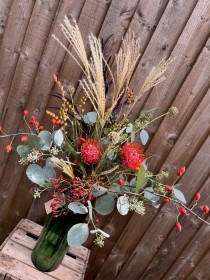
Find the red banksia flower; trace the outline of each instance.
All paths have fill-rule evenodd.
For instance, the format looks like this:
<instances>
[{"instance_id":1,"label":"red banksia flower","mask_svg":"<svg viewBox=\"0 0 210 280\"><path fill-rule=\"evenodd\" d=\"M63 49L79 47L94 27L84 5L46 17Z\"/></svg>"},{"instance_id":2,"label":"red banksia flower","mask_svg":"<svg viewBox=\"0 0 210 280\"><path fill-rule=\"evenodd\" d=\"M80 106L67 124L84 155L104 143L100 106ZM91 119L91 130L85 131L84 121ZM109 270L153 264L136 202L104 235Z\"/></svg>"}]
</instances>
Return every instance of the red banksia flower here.
<instances>
[{"instance_id":1,"label":"red banksia flower","mask_svg":"<svg viewBox=\"0 0 210 280\"><path fill-rule=\"evenodd\" d=\"M176 226L177 229L180 233L182 228L182 227L180 223L178 222L177 221Z\"/></svg>"},{"instance_id":2,"label":"red banksia flower","mask_svg":"<svg viewBox=\"0 0 210 280\"><path fill-rule=\"evenodd\" d=\"M200 193L196 193L195 196L195 198L197 201L200 200L201 196Z\"/></svg>"},{"instance_id":3,"label":"red banksia flower","mask_svg":"<svg viewBox=\"0 0 210 280\"><path fill-rule=\"evenodd\" d=\"M87 139L81 146L81 157L82 161L86 164L93 164L97 163L100 159L102 154L102 146L97 140L91 139Z\"/></svg>"},{"instance_id":4,"label":"red banksia flower","mask_svg":"<svg viewBox=\"0 0 210 280\"><path fill-rule=\"evenodd\" d=\"M143 150L139 144L135 142L131 142L133 143L127 143L122 147L121 154L121 158L122 162L125 166L130 168L137 171L142 164L144 160L144 155Z\"/></svg>"},{"instance_id":5,"label":"red banksia flower","mask_svg":"<svg viewBox=\"0 0 210 280\"><path fill-rule=\"evenodd\" d=\"M184 207L180 207L179 210L180 213L184 215L188 214L187 213L187 211Z\"/></svg>"},{"instance_id":6,"label":"red banksia flower","mask_svg":"<svg viewBox=\"0 0 210 280\"><path fill-rule=\"evenodd\" d=\"M204 205L203 210L204 213L207 214L209 213L209 207L206 205Z\"/></svg>"}]
</instances>

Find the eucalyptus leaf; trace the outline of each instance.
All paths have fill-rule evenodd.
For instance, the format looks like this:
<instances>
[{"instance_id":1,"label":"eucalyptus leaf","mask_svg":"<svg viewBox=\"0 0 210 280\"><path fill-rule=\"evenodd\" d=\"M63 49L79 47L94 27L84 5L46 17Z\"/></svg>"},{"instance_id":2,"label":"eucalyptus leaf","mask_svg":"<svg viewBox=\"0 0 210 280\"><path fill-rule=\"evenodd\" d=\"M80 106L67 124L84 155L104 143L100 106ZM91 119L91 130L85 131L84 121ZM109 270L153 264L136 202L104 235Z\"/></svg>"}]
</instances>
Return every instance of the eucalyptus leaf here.
<instances>
[{"instance_id":1,"label":"eucalyptus leaf","mask_svg":"<svg viewBox=\"0 0 210 280\"><path fill-rule=\"evenodd\" d=\"M141 130L140 134L140 138L143 145L146 145L149 139L149 135L146 130Z\"/></svg>"},{"instance_id":2,"label":"eucalyptus leaf","mask_svg":"<svg viewBox=\"0 0 210 280\"><path fill-rule=\"evenodd\" d=\"M26 158L31 151L32 149L32 147L28 145L18 145L16 149L16 150L20 157L25 158Z\"/></svg>"},{"instance_id":3,"label":"eucalyptus leaf","mask_svg":"<svg viewBox=\"0 0 210 280\"><path fill-rule=\"evenodd\" d=\"M67 241L69 246L79 246L85 242L88 238L89 234L89 231L88 224L84 223L79 223L75 225L71 227L71 228L68 232L67 237Z\"/></svg>"},{"instance_id":4,"label":"eucalyptus leaf","mask_svg":"<svg viewBox=\"0 0 210 280\"><path fill-rule=\"evenodd\" d=\"M59 147L61 147L63 143L64 139L64 137L63 133L61 129L60 129L56 131L55 130L54 137L54 143Z\"/></svg>"},{"instance_id":5,"label":"eucalyptus leaf","mask_svg":"<svg viewBox=\"0 0 210 280\"><path fill-rule=\"evenodd\" d=\"M107 215L111 213L114 209L115 205L115 199L110 195L104 195L100 197L96 200L95 206L95 210L100 214L103 215Z\"/></svg>"},{"instance_id":6,"label":"eucalyptus leaf","mask_svg":"<svg viewBox=\"0 0 210 280\"><path fill-rule=\"evenodd\" d=\"M54 176L55 178L56 173L53 167L54 166L47 164L49 165L46 165L43 169L44 174L46 182L47 181L51 180Z\"/></svg>"},{"instance_id":7,"label":"eucalyptus leaf","mask_svg":"<svg viewBox=\"0 0 210 280\"><path fill-rule=\"evenodd\" d=\"M135 177L133 178L132 178L129 184L130 186L135 187L136 185L136 177Z\"/></svg>"},{"instance_id":8,"label":"eucalyptus leaf","mask_svg":"<svg viewBox=\"0 0 210 280\"><path fill-rule=\"evenodd\" d=\"M135 141L135 133L132 133L130 137L130 140L131 142Z\"/></svg>"},{"instance_id":9,"label":"eucalyptus leaf","mask_svg":"<svg viewBox=\"0 0 210 280\"><path fill-rule=\"evenodd\" d=\"M136 187L137 191L141 190L143 188L145 179L145 169L143 164L142 164L139 170L138 170L136 183Z\"/></svg>"},{"instance_id":10,"label":"eucalyptus leaf","mask_svg":"<svg viewBox=\"0 0 210 280\"><path fill-rule=\"evenodd\" d=\"M37 149L41 149L45 144L43 140L39 137L35 135L29 135L28 138L28 144L32 147Z\"/></svg>"},{"instance_id":11,"label":"eucalyptus leaf","mask_svg":"<svg viewBox=\"0 0 210 280\"><path fill-rule=\"evenodd\" d=\"M100 196L107 192L107 189L105 187L99 186L95 186L92 192L92 194L96 197Z\"/></svg>"},{"instance_id":12,"label":"eucalyptus leaf","mask_svg":"<svg viewBox=\"0 0 210 280\"><path fill-rule=\"evenodd\" d=\"M129 123L126 129L126 133L132 133L133 129L133 124Z\"/></svg>"},{"instance_id":13,"label":"eucalyptus leaf","mask_svg":"<svg viewBox=\"0 0 210 280\"><path fill-rule=\"evenodd\" d=\"M40 132L38 136L40 138L44 141L44 146L40 149L44 151L50 150L51 146L53 142L53 138L51 133L48 131L44 130Z\"/></svg>"},{"instance_id":14,"label":"eucalyptus leaf","mask_svg":"<svg viewBox=\"0 0 210 280\"><path fill-rule=\"evenodd\" d=\"M46 182L45 181L45 175L43 170L39 165L35 164L31 164L27 167L26 172L27 177L34 183L39 184Z\"/></svg>"},{"instance_id":15,"label":"eucalyptus leaf","mask_svg":"<svg viewBox=\"0 0 210 280\"><path fill-rule=\"evenodd\" d=\"M180 190L176 189L174 189L173 193L176 198L183 203L186 203L186 200L184 195Z\"/></svg>"},{"instance_id":16,"label":"eucalyptus leaf","mask_svg":"<svg viewBox=\"0 0 210 280\"><path fill-rule=\"evenodd\" d=\"M91 124L92 122L92 124L96 123L97 119L97 113L95 112L89 112L88 111L87 116Z\"/></svg>"},{"instance_id":17,"label":"eucalyptus leaf","mask_svg":"<svg viewBox=\"0 0 210 280\"><path fill-rule=\"evenodd\" d=\"M152 187L149 187L145 189L144 192L144 197L151 201L151 202L157 204L155 203L159 200L159 196L158 196L153 193L154 191Z\"/></svg>"},{"instance_id":18,"label":"eucalyptus leaf","mask_svg":"<svg viewBox=\"0 0 210 280\"><path fill-rule=\"evenodd\" d=\"M118 197L117 202L117 206L118 212L122 215L126 215L128 213L129 209L129 201L128 197L124 195L125 196L122 196Z\"/></svg>"},{"instance_id":19,"label":"eucalyptus leaf","mask_svg":"<svg viewBox=\"0 0 210 280\"><path fill-rule=\"evenodd\" d=\"M87 214L88 212L88 208L86 206L79 202L71 202L70 204L69 202L68 208L73 212L76 214L76 213L81 214Z\"/></svg>"}]
</instances>

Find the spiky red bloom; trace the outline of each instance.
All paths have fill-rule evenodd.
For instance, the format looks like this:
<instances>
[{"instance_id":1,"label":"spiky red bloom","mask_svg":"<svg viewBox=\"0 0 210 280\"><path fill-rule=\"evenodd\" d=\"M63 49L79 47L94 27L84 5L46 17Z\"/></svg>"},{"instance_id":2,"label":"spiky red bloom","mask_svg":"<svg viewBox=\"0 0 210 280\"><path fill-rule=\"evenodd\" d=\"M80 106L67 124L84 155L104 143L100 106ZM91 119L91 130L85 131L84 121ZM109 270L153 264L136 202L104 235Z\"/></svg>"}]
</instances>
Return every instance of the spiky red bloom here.
<instances>
[{"instance_id":1,"label":"spiky red bloom","mask_svg":"<svg viewBox=\"0 0 210 280\"><path fill-rule=\"evenodd\" d=\"M87 139L81 146L81 158L84 163L89 165L90 164L94 164L98 162L99 161L103 151L102 146L97 140L93 139Z\"/></svg>"},{"instance_id":2,"label":"spiky red bloom","mask_svg":"<svg viewBox=\"0 0 210 280\"><path fill-rule=\"evenodd\" d=\"M137 143L136 142L133 142L124 144L121 150L121 158L122 162L125 166L137 171L142 164L144 160L144 155L142 147Z\"/></svg>"}]
</instances>

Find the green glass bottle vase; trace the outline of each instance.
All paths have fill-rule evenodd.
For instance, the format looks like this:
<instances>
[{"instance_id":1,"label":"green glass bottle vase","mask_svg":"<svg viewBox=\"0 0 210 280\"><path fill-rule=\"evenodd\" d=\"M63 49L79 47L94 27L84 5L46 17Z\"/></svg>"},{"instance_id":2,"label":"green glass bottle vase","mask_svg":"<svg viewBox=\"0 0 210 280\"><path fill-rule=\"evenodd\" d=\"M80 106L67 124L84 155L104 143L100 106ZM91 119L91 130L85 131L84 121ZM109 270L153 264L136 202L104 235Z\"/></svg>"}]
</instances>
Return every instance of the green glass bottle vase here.
<instances>
[{"instance_id":1,"label":"green glass bottle vase","mask_svg":"<svg viewBox=\"0 0 210 280\"><path fill-rule=\"evenodd\" d=\"M86 215L76 214L70 211L65 215L61 215L55 219L51 213L48 218L48 219L43 228L35 247L32 252L31 258L34 265L38 270L45 272L53 271L58 267L66 253L69 247L67 241L67 234L70 228L75 224L84 222Z\"/></svg>"}]
</instances>

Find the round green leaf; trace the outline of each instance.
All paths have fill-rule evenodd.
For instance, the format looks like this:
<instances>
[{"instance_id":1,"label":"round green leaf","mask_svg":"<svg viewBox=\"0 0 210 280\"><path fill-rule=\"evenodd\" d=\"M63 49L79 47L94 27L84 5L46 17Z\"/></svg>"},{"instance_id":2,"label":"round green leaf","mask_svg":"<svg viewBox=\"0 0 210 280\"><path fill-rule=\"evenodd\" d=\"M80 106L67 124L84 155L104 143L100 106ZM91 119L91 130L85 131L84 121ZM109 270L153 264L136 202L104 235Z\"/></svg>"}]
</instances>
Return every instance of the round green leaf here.
<instances>
[{"instance_id":1,"label":"round green leaf","mask_svg":"<svg viewBox=\"0 0 210 280\"><path fill-rule=\"evenodd\" d=\"M95 210L100 214L103 215L107 215L111 213L114 209L115 205L115 199L110 195L104 195L100 197L96 200L95 206Z\"/></svg>"},{"instance_id":2,"label":"round green leaf","mask_svg":"<svg viewBox=\"0 0 210 280\"><path fill-rule=\"evenodd\" d=\"M39 149L40 149L45 145L44 141L39 137L35 135L29 135L28 138L28 144L34 148Z\"/></svg>"},{"instance_id":3,"label":"round green leaf","mask_svg":"<svg viewBox=\"0 0 210 280\"><path fill-rule=\"evenodd\" d=\"M147 145L145 144L147 143L149 139L149 135L146 130L141 130L140 134L140 138L143 145Z\"/></svg>"},{"instance_id":4,"label":"round green leaf","mask_svg":"<svg viewBox=\"0 0 210 280\"><path fill-rule=\"evenodd\" d=\"M118 212L122 215L126 215L128 213L129 209L129 200L127 196L120 196L119 198L118 196L117 202L117 206Z\"/></svg>"},{"instance_id":5,"label":"round green leaf","mask_svg":"<svg viewBox=\"0 0 210 280\"><path fill-rule=\"evenodd\" d=\"M87 214L88 212L88 210L86 206L79 202L71 202L70 204L69 202L68 208L76 214L76 213L81 214Z\"/></svg>"},{"instance_id":6,"label":"round green leaf","mask_svg":"<svg viewBox=\"0 0 210 280\"><path fill-rule=\"evenodd\" d=\"M31 151L33 149L28 145L18 145L16 149L16 150L20 157L25 158L26 158Z\"/></svg>"},{"instance_id":7,"label":"round green leaf","mask_svg":"<svg viewBox=\"0 0 210 280\"><path fill-rule=\"evenodd\" d=\"M37 184L44 183L45 179L45 175L42 168L38 165L36 164L32 164L28 166L26 170L26 174L27 176L32 182Z\"/></svg>"},{"instance_id":8,"label":"round green leaf","mask_svg":"<svg viewBox=\"0 0 210 280\"><path fill-rule=\"evenodd\" d=\"M62 130L60 129L56 131L55 130L54 137L54 142L58 147L62 147L60 146L62 145L64 140L64 136Z\"/></svg>"},{"instance_id":9,"label":"round green leaf","mask_svg":"<svg viewBox=\"0 0 210 280\"><path fill-rule=\"evenodd\" d=\"M55 177L55 173L56 174L54 169L53 166L48 164L49 165L46 165L43 169L43 173L45 177L45 180L48 181L54 177Z\"/></svg>"},{"instance_id":10,"label":"round green leaf","mask_svg":"<svg viewBox=\"0 0 210 280\"><path fill-rule=\"evenodd\" d=\"M38 136L38 137L42 139L44 143L44 146L40 149L44 151L50 150L52 143L53 142L52 135L49 131L44 130L40 132Z\"/></svg>"},{"instance_id":11,"label":"round green leaf","mask_svg":"<svg viewBox=\"0 0 210 280\"><path fill-rule=\"evenodd\" d=\"M79 223L71 227L71 228L68 232L67 237L67 241L69 246L79 246L85 242L88 238L89 234L89 229L87 224L85 223Z\"/></svg>"}]
</instances>

